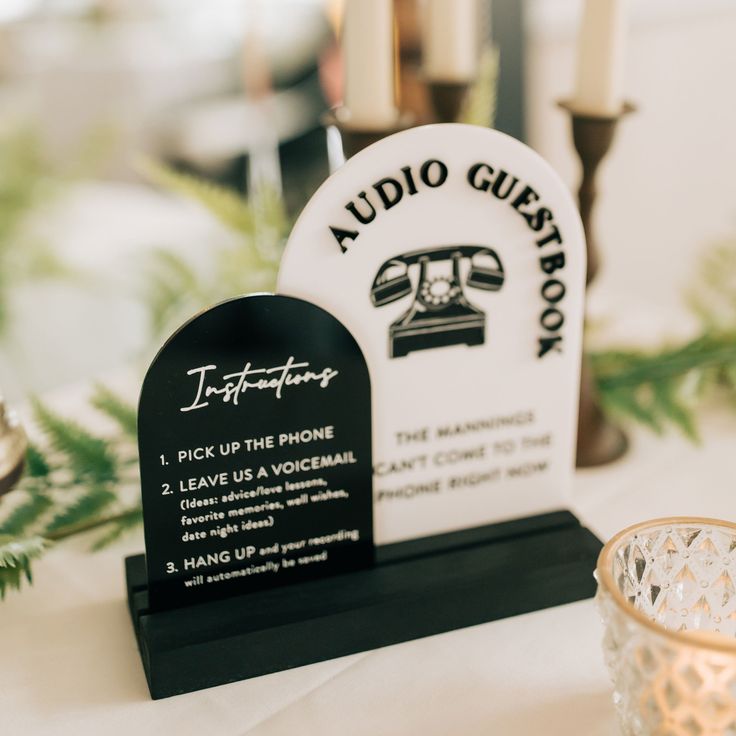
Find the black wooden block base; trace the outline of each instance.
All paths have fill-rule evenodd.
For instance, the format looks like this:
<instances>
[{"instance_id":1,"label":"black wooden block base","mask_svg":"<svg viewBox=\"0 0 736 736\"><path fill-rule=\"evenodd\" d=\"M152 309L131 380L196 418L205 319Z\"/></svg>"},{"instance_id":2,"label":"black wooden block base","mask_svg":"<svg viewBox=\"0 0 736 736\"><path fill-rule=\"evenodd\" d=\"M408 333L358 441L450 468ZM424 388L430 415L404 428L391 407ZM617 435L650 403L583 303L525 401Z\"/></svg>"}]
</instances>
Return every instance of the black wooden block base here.
<instances>
[{"instance_id":1,"label":"black wooden block base","mask_svg":"<svg viewBox=\"0 0 736 736\"><path fill-rule=\"evenodd\" d=\"M375 568L157 613L149 613L144 555L126 558L127 598L152 698L157 699L287 669L587 598L594 594L593 572L601 542L566 510L509 522L379 547Z\"/></svg>"}]
</instances>

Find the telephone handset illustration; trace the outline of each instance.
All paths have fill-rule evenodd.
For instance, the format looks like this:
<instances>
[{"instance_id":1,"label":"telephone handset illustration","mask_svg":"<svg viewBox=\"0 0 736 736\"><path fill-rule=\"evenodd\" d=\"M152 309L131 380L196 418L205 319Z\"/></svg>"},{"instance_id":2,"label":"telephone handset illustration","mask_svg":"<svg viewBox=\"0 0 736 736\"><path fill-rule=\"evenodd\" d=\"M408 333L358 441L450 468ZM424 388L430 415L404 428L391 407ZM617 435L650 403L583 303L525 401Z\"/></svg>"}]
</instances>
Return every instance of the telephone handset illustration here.
<instances>
[{"instance_id":1,"label":"telephone handset illustration","mask_svg":"<svg viewBox=\"0 0 736 736\"><path fill-rule=\"evenodd\" d=\"M471 261L464 285L488 291L497 291L503 286L505 275L501 260L493 249L482 246L460 245L413 251L387 260L380 267L371 287L371 301L376 308L391 303L414 292L414 300L409 309L389 326L389 356L393 358L405 356L410 352L459 344L478 345L485 343L485 313L468 301L464 293L461 270L464 258ZM451 261L450 272L430 274L430 265L439 261ZM410 274L413 266L418 266L416 285L412 285Z\"/></svg>"}]
</instances>

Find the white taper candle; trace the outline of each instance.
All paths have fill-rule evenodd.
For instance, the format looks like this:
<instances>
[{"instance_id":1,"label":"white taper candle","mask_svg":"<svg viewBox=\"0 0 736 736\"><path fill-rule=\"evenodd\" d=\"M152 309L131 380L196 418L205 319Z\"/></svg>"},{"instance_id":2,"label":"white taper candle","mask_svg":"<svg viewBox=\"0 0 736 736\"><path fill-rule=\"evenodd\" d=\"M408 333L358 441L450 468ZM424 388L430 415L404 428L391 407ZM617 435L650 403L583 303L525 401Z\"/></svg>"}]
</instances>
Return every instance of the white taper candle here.
<instances>
[{"instance_id":1,"label":"white taper candle","mask_svg":"<svg viewBox=\"0 0 736 736\"><path fill-rule=\"evenodd\" d=\"M477 0L426 0L423 34L424 75L431 81L450 82L469 82L476 76L478 64L478 50L479 16Z\"/></svg>"},{"instance_id":2,"label":"white taper candle","mask_svg":"<svg viewBox=\"0 0 736 736\"><path fill-rule=\"evenodd\" d=\"M362 130L388 130L396 124L398 117L395 101L394 79L395 71L395 51L393 5L392 0L347 0L344 13L342 44L345 73L343 103L346 113L346 124L352 128Z\"/></svg>"},{"instance_id":3,"label":"white taper candle","mask_svg":"<svg viewBox=\"0 0 736 736\"><path fill-rule=\"evenodd\" d=\"M586 0L579 37L576 91L572 102L575 109L581 112L602 116L615 115L621 111L624 102L623 93L624 61L628 0Z\"/></svg>"}]
</instances>

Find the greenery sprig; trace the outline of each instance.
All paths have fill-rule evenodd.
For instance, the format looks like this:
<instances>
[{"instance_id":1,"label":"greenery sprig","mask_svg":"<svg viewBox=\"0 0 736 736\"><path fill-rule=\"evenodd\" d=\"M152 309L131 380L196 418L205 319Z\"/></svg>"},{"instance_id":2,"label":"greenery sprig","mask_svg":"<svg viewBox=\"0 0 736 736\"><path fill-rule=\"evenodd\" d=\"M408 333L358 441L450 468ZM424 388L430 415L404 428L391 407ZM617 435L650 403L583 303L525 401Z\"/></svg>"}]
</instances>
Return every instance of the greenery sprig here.
<instances>
[{"instance_id":1,"label":"greenery sprig","mask_svg":"<svg viewBox=\"0 0 736 736\"><path fill-rule=\"evenodd\" d=\"M110 150L114 131L102 126L89 131L75 152L68 157L74 163L63 167L51 165L40 137L31 125L3 125L0 131L0 335L10 325L10 296L13 288L25 280L71 276L71 269L62 262L46 239L35 234L29 226L32 216L65 190L71 182L94 171Z\"/></svg>"},{"instance_id":2,"label":"greenery sprig","mask_svg":"<svg viewBox=\"0 0 736 736\"><path fill-rule=\"evenodd\" d=\"M657 352L623 351L609 351L592 355L593 368L604 408L614 414L624 415L641 423L658 433L662 433L669 425L674 425L692 440L698 441L696 415L697 405L707 392L719 389L727 392L736 400L736 333L704 334L681 346L663 349Z\"/></svg>"},{"instance_id":3,"label":"greenery sprig","mask_svg":"<svg viewBox=\"0 0 736 736\"><path fill-rule=\"evenodd\" d=\"M41 144L36 134L29 129L15 129L0 136L0 333L7 328L9 321L9 291L20 279L55 275L62 269L46 243L23 231L29 214L58 190L58 180L51 174L42 154Z\"/></svg>"},{"instance_id":4,"label":"greenery sprig","mask_svg":"<svg viewBox=\"0 0 736 736\"><path fill-rule=\"evenodd\" d=\"M0 598L9 590L19 588L24 580L32 581L31 564L55 543L84 532L100 531L91 544L93 549L99 550L142 522L142 511L137 488L137 459L133 440L135 436L135 410L103 386L98 387L92 397L91 404L116 423L119 431L108 437L95 436L77 423L55 413L38 401L34 401L34 418L44 438L44 446L31 445L27 451L25 477L12 495L14 503L0 519ZM133 498L127 502L123 501L126 489Z\"/></svg>"},{"instance_id":5,"label":"greenery sprig","mask_svg":"<svg viewBox=\"0 0 736 736\"><path fill-rule=\"evenodd\" d=\"M139 163L139 170L152 182L170 192L190 199L202 206L230 231L231 243L210 246L210 259L214 267L211 273L204 274L186 258L171 248L159 248L153 252L148 265L143 296L148 308L154 335L158 336L168 332L190 315L223 299L246 293L273 290L281 254L290 226L281 196L263 187L249 200L232 190L155 162L145 160Z\"/></svg>"},{"instance_id":6,"label":"greenery sprig","mask_svg":"<svg viewBox=\"0 0 736 736\"><path fill-rule=\"evenodd\" d=\"M685 344L669 345L650 351L641 351L614 349L591 354L593 371L604 408L614 415L636 421L660 434L671 426L677 428L693 441L698 441L697 409L704 399L719 393L729 401L736 402L736 242L726 241L715 245L702 259L693 285L686 295L686 303L700 322L700 332Z\"/></svg>"}]
</instances>

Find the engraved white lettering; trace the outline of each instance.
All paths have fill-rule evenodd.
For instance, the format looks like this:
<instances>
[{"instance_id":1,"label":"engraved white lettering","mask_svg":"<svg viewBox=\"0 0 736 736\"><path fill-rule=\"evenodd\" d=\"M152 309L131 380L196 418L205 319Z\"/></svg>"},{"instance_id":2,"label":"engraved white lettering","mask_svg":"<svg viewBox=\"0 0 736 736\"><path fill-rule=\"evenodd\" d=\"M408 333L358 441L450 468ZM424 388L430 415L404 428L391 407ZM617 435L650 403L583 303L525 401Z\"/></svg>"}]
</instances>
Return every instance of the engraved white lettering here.
<instances>
[{"instance_id":1,"label":"engraved white lettering","mask_svg":"<svg viewBox=\"0 0 736 736\"><path fill-rule=\"evenodd\" d=\"M222 385L215 385L209 379L208 372L218 369L216 365L211 364L188 370L186 375L198 377L195 397L191 404L180 408L181 413L204 408L209 405L208 399L213 396L219 397L223 402L238 405L239 397L249 389L264 390L273 390L277 399L281 399L284 388L317 382L320 388L326 388L338 374L337 370L327 367L318 372L309 369L309 362L297 362L292 355L283 365L267 368L255 368L248 361L242 370L221 376Z\"/></svg>"}]
</instances>

